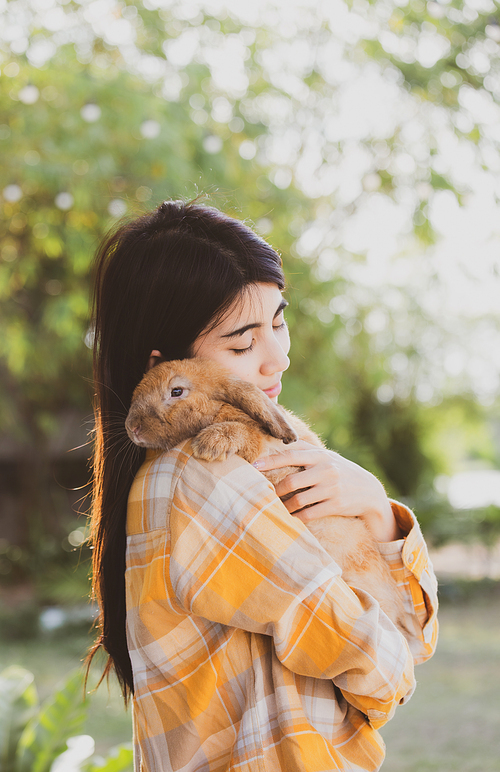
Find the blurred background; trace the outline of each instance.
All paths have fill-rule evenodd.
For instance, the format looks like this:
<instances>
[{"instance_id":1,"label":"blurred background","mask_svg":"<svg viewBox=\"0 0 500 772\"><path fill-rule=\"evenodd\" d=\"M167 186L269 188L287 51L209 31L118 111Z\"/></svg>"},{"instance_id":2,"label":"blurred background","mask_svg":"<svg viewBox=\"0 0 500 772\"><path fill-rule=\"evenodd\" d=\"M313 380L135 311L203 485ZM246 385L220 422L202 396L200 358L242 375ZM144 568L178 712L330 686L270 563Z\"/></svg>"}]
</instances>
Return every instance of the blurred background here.
<instances>
[{"instance_id":1,"label":"blurred background","mask_svg":"<svg viewBox=\"0 0 500 772\"><path fill-rule=\"evenodd\" d=\"M388 770L484 772L499 768L500 607L500 7L495 0L266 0L141 0L0 0L0 670L13 698L0 711L20 705L37 730L35 746L20 730L8 739L0 733L0 770L34 769L36 752L46 753L36 770L130 769L130 751L109 749L130 739L130 720L113 685L101 687L83 706L74 680L57 693L55 683L78 666L90 642L89 550L86 544L92 422L89 304L92 258L100 239L120 218L140 214L168 198L202 199L249 223L281 253L287 277L292 351L281 402L308 419L329 446L369 469L383 481L389 494L413 507L422 524L441 583L442 631L437 656L418 672L419 690L385 730ZM66 750L66 738L46 739L41 713L66 716L71 693L76 717L66 735L85 737Z\"/></svg>"}]
</instances>

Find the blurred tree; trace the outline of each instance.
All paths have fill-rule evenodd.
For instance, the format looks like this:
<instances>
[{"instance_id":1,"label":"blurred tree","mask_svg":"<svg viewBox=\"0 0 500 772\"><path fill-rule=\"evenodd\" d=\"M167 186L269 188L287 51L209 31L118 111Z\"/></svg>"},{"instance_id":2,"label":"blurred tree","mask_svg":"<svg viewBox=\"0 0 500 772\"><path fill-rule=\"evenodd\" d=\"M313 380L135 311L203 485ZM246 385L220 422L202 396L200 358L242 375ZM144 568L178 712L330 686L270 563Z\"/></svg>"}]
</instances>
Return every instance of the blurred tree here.
<instances>
[{"instance_id":1,"label":"blurred tree","mask_svg":"<svg viewBox=\"0 0 500 772\"><path fill-rule=\"evenodd\" d=\"M308 206L301 194L278 191L267 179L260 184L265 188L257 199L253 196L263 171L240 157L238 149L245 138L244 127L233 133L224 126L216 133L192 121L189 103L166 100L124 68L118 52L102 52L102 42L98 40L91 62L81 63L72 45L61 46L47 65L36 69L21 56L7 62L0 80L0 133L3 151L0 278L2 338L0 344L2 377L1 416L4 436L17 439L17 490L20 500L15 535L21 545L40 554L40 544L48 533L62 538L60 506L51 470L57 439L72 410L90 413L90 351L92 331L88 329L88 306L91 263L97 242L115 219L126 214L137 214L167 197L194 197L201 191L212 191L217 204L237 216L249 216L257 222L277 206L283 213L274 222L275 233L286 227L286 203ZM196 94L209 70L197 67L191 75L191 90ZM36 559L30 569L37 571ZM291 241L286 235L279 242Z\"/></svg>"},{"instance_id":2,"label":"blurred tree","mask_svg":"<svg viewBox=\"0 0 500 772\"><path fill-rule=\"evenodd\" d=\"M436 449L437 426L425 418L446 393L464 392L463 406L470 402L472 384L464 372L454 381L441 366L447 346L461 326L439 318L439 303L423 303L423 295L440 282L430 249L437 237L430 217L435 196L444 189L463 201L468 187L445 154L451 138L474 149L479 165L489 163L499 140L487 119L474 119L471 94L494 109L498 100L498 7L484 0L484 10L463 4L369 2L358 0L325 8L291 5L285 21L270 3L257 21L250 6L237 15L221 7L209 12L203 3L54 2L43 5L12 0L4 10L0 88L1 205L0 320L1 416L4 436L17 443L16 488L22 497L16 538L38 555L44 534L60 530L60 503L48 469L71 413L90 414L88 299L91 258L98 240L118 217L142 212L165 198L210 193L214 204L250 222L283 253L291 301L292 362L283 401L312 421L330 445L379 474L392 494L427 506L423 495L443 461ZM371 255L358 214L370 214L371 219L398 220L403 237L392 248L397 256L388 268L383 253L386 241Z\"/></svg>"}]
</instances>

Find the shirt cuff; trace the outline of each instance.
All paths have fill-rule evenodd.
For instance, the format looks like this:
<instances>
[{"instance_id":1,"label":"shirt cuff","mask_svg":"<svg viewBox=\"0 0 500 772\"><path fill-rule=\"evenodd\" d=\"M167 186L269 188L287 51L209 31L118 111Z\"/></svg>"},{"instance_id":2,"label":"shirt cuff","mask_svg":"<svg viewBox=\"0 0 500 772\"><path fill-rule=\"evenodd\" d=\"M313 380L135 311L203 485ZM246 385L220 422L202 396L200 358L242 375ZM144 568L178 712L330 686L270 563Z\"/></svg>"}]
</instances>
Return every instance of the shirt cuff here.
<instances>
[{"instance_id":1,"label":"shirt cuff","mask_svg":"<svg viewBox=\"0 0 500 772\"><path fill-rule=\"evenodd\" d=\"M409 615L418 619L419 629L409 641L416 664L424 661L432 655L436 644L438 627L436 617L438 604L437 597L437 583L428 554L427 547L417 520L414 515L404 504L390 500L394 515L404 537L395 541L378 545L379 550L388 564L392 574L403 594L406 609Z\"/></svg>"},{"instance_id":2,"label":"shirt cuff","mask_svg":"<svg viewBox=\"0 0 500 772\"><path fill-rule=\"evenodd\" d=\"M422 573L428 562L428 556L424 540L417 520L413 513L404 505L394 500L390 500L392 510L397 523L404 537L390 542L378 544L378 549L388 562L394 564L399 559L405 568L410 572L420 581Z\"/></svg>"},{"instance_id":3,"label":"shirt cuff","mask_svg":"<svg viewBox=\"0 0 500 772\"><path fill-rule=\"evenodd\" d=\"M411 511L404 506L395 501L390 500L392 511L400 530L405 536L389 542L379 542L377 546L380 552L385 556L392 556L401 555L402 550L405 542L406 537L414 526L416 521Z\"/></svg>"}]
</instances>

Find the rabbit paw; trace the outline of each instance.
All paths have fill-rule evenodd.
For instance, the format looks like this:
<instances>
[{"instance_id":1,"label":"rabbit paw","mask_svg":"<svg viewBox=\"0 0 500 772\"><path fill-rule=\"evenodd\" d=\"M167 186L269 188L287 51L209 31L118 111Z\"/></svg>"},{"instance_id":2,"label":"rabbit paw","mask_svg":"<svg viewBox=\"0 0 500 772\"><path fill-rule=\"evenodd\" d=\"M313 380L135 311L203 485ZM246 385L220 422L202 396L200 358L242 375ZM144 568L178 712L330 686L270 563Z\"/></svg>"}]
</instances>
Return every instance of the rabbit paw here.
<instances>
[{"instance_id":1,"label":"rabbit paw","mask_svg":"<svg viewBox=\"0 0 500 772\"><path fill-rule=\"evenodd\" d=\"M222 427L215 425L203 429L192 441L193 455L197 458L207 461L225 460L230 455L234 454L238 449L233 437Z\"/></svg>"}]
</instances>

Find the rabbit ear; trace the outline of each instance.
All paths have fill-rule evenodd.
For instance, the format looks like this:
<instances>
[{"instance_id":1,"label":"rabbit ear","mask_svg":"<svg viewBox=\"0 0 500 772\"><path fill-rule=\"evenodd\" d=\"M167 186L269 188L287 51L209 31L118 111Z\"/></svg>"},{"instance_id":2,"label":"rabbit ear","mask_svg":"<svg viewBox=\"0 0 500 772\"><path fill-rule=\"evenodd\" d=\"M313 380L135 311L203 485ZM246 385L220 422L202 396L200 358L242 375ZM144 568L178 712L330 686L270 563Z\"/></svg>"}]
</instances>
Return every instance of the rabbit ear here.
<instances>
[{"instance_id":1,"label":"rabbit ear","mask_svg":"<svg viewBox=\"0 0 500 772\"><path fill-rule=\"evenodd\" d=\"M288 422L286 416L279 406L273 403L262 391L252 384L231 377L218 384L214 398L222 400L241 410L258 423L266 432L288 444L298 439L297 433Z\"/></svg>"}]
</instances>

